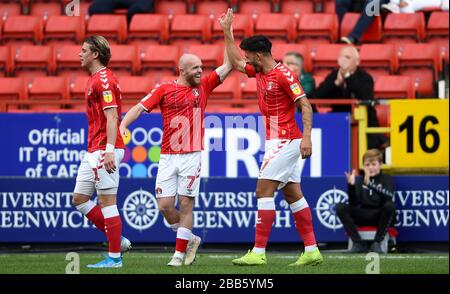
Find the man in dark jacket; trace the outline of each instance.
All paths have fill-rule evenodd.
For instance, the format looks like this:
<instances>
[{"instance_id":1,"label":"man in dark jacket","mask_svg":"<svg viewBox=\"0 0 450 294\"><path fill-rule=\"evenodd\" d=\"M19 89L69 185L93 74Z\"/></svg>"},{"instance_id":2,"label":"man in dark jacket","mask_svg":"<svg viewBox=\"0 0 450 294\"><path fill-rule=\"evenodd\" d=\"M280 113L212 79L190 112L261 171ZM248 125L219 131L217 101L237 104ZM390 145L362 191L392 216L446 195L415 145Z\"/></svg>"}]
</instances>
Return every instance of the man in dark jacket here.
<instances>
[{"instance_id":1,"label":"man in dark jacket","mask_svg":"<svg viewBox=\"0 0 450 294\"><path fill-rule=\"evenodd\" d=\"M363 69L359 67L360 60L358 50L352 46L345 46L341 51L338 60L339 68L332 71L312 94L311 98L346 99L357 99L361 101L365 101L369 103L374 101L374 82L371 76ZM368 141L368 149L379 148L383 149L387 145L385 136L379 134L367 135ZM367 107L368 117L368 127L378 127L379 125L375 108L370 105ZM333 112L351 112L351 105L333 105Z\"/></svg>"},{"instance_id":2,"label":"man in dark jacket","mask_svg":"<svg viewBox=\"0 0 450 294\"><path fill-rule=\"evenodd\" d=\"M395 205L392 200L394 195L394 185L392 177L381 172L382 156L381 152L376 149L367 150L363 157L364 178L356 178L354 169L351 174L345 173L347 178L348 188L349 203L345 204L341 203L336 206L336 212L346 231L354 243L351 253L366 252L364 244L357 230L357 226L376 226L377 230L374 241L370 247L371 252L381 253L381 242L384 238L395 217Z\"/></svg>"}]
</instances>

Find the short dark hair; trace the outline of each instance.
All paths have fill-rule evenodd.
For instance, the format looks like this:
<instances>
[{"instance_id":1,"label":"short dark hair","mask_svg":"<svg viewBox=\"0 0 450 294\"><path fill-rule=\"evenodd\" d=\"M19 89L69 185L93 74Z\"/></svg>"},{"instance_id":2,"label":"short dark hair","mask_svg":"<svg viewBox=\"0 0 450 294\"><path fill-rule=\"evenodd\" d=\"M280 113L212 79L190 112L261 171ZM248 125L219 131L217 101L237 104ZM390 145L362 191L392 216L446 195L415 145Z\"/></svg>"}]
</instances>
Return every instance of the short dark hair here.
<instances>
[{"instance_id":1,"label":"short dark hair","mask_svg":"<svg viewBox=\"0 0 450 294\"><path fill-rule=\"evenodd\" d=\"M266 36L262 35L254 35L254 36L244 39L240 44L240 48L243 50L258 53L266 53L271 54L272 43L270 41Z\"/></svg>"},{"instance_id":2,"label":"short dark hair","mask_svg":"<svg viewBox=\"0 0 450 294\"><path fill-rule=\"evenodd\" d=\"M84 41L84 43L86 43L90 45L90 49L94 52L98 52L98 56L100 63L104 66L108 66L111 57L111 53L109 44L107 40L103 37L94 35L94 36L87 37Z\"/></svg>"}]
</instances>

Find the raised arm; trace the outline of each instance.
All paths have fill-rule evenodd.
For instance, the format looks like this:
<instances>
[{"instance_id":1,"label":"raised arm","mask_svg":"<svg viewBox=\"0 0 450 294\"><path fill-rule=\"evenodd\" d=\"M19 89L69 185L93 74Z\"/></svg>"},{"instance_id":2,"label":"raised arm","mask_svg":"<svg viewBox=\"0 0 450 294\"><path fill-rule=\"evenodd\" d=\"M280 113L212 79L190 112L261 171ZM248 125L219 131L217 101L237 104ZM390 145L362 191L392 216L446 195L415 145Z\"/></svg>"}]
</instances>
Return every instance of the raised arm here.
<instances>
[{"instance_id":1,"label":"raised arm","mask_svg":"<svg viewBox=\"0 0 450 294\"><path fill-rule=\"evenodd\" d=\"M230 62L235 69L241 72L245 73L245 67L246 63L234 41L233 33L232 32L233 10L229 7L225 16L222 16L219 20L221 26L224 33L225 43L226 49L226 53L228 56Z\"/></svg>"},{"instance_id":2,"label":"raised arm","mask_svg":"<svg viewBox=\"0 0 450 294\"><path fill-rule=\"evenodd\" d=\"M221 82L223 82L231 71L232 71L233 67L230 61L229 60L227 52L227 50L225 47L224 54L224 59L223 64L216 69L216 71L219 76Z\"/></svg>"}]
</instances>

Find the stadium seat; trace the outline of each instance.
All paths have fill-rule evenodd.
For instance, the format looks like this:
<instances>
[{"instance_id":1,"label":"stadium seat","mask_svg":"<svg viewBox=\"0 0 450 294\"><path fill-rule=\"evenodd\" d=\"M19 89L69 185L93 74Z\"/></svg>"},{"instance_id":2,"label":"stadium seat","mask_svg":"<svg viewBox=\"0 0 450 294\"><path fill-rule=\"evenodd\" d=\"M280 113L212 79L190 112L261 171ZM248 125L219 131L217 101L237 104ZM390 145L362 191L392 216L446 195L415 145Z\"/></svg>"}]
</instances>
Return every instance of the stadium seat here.
<instances>
[{"instance_id":1,"label":"stadium seat","mask_svg":"<svg viewBox=\"0 0 450 294\"><path fill-rule=\"evenodd\" d=\"M110 45L111 53L111 59L108 67L112 69L116 74L120 76L122 72L127 72L134 75L138 74L140 71L140 60L138 56L138 51L137 46L133 45Z\"/></svg>"},{"instance_id":2,"label":"stadium seat","mask_svg":"<svg viewBox=\"0 0 450 294\"><path fill-rule=\"evenodd\" d=\"M155 87L158 84L159 85L163 83L167 83L172 82L178 79L178 76L174 75L167 75L169 76L164 76L159 79L159 81L155 82Z\"/></svg>"},{"instance_id":3,"label":"stadium seat","mask_svg":"<svg viewBox=\"0 0 450 294\"><path fill-rule=\"evenodd\" d=\"M53 52L53 48L49 46L43 46L23 45L25 46L18 47L14 53L15 73L17 77L21 72L26 71L30 71L30 76L35 75L35 71L39 71L46 74L46 75L53 74L55 70L55 61Z\"/></svg>"},{"instance_id":4,"label":"stadium seat","mask_svg":"<svg viewBox=\"0 0 450 294\"><path fill-rule=\"evenodd\" d=\"M336 12L336 0L323 0L321 4L321 8L323 12L324 13L335 14Z\"/></svg>"},{"instance_id":5,"label":"stadium seat","mask_svg":"<svg viewBox=\"0 0 450 294\"><path fill-rule=\"evenodd\" d=\"M50 100L69 99L69 89L68 84L65 77L36 77L29 88L28 94L30 100Z\"/></svg>"},{"instance_id":6,"label":"stadium seat","mask_svg":"<svg viewBox=\"0 0 450 294\"><path fill-rule=\"evenodd\" d=\"M86 33L88 36L95 35L101 35L105 37L109 40L116 41L119 43L123 43L127 37L127 23L125 15L92 15L89 20Z\"/></svg>"},{"instance_id":7,"label":"stadium seat","mask_svg":"<svg viewBox=\"0 0 450 294\"><path fill-rule=\"evenodd\" d=\"M163 43L167 43L169 34L169 21L167 15L147 14L135 14L132 19L129 28L128 39L128 43L136 39L141 45L143 40L147 40L150 39L159 41L159 40Z\"/></svg>"},{"instance_id":8,"label":"stadium seat","mask_svg":"<svg viewBox=\"0 0 450 294\"><path fill-rule=\"evenodd\" d=\"M65 46L55 48L56 68L56 73L59 75L62 71L67 70L76 70L80 69L81 64L79 54L81 50L81 45L67 45Z\"/></svg>"},{"instance_id":9,"label":"stadium seat","mask_svg":"<svg viewBox=\"0 0 450 294\"><path fill-rule=\"evenodd\" d=\"M242 14L233 14L234 17L233 22L233 33L235 40L241 40L244 38L252 36L254 27L252 19L250 15ZM222 29L218 21L214 21L213 24L212 35L213 41L218 40L222 42L224 38Z\"/></svg>"},{"instance_id":10,"label":"stadium seat","mask_svg":"<svg viewBox=\"0 0 450 294\"><path fill-rule=\"evenodd\" d=\"M265 35L273 40L273 38L280 38L285 40L289 42L293 42L296 37L296 24L295 20L293 16L288 14L279 14L273 13L271 14L261 14L259 18L257 19L255 27L255 34Z\"/></svg>"},{"instance_id":11,"label":"stadium seat","mask_svg":"<svg viewBox=\"0 0 450 294\"><path fill-rule=\"evenodd\" d=\"M39 17L35 16L27 16L21 15L19 16L11 16L7 18L4 24L3 33L3 37L2 37L4 44L6 40L6 42L11 45L36 44L42 42L43 32L43 22Z\"/></svg>"},{"instance_id":12,"label":"stadium seat","mask_svg":"<svg viewBox=\"0 0 450 294\"><path fill-rule=\"evenodd\" d=\"M10 47L6 46L0 46L0 77L4 77L10 75L13 71L14 65L14 61Z\"/></svg>"},{"instance_id":13,"label":"stadium seat","mask_svg":"<svg viewBox=\"0 0 450 294\"><path fill-rule=\"evenodd\" d=\"M228 6L228 2L225 0L220 0L218 1L198 1L195 6L196 6L196 14L208 16L211 20L216 21L218 17L227 11Z\"/></svg>"},{"instance_id":14,"label":"stadium seat","mask_svg":"<svg viewBox=\"0 0 450 294\"><path fill-rule=\"evenodd\" d=\"M84 26L84 22L81 17L61 16L50 16L46 23L44 33L44 42L48 44L51 41L71 41L73 44L80 43L84 40L85 32ZM60 44L64 42L58 43Z\"/></svg>"},{"instance_id":15,"label":"stadium seat","mask_svg":"<svg viewBox=\"0 0 450 294\"><path fill-rule=\"evenodd\" d=\"M398 64L398 60L397 53L395 45L391 44L363 44L360 49L360 66L366 70L371 74L374 79L382 75L389 75L393 74L397 72Z\"/></svg>"},{"instance_id":16,"label":"stadium seat","mask_svg":"<svg viewBox=\"0 0 450 294\"><path fill-rule=\"evenodd\" d=\"M380 76L376 81L374 87L374 96L379 99L397 99L402 98L415 99L415 93L413 80L408 76Z\"/></svg>"},{"instance_id":17,"label":"stadium seat","mask_svg":"<svg viewBox=\"0 0 450 294\"><path fill-rule=\"evenodd\" d=\"M251 15L254 20L256 20L259 16L259 15L267 13L271 13L271 2L269 1L255 0L244 0L238 2L238 12L242 14L246 14Z\"/></svg>"},{"instance_id":18,"label":"stadium seat","mask_svg":"<svg viewBox=\"0 0 450 294\"><path fill-rule=\"evenodd\" d=\"M373 18L373 20L371 24L366 30L362 36L360 40L362 43L373 42L377 43L381 41L382 37L382 21L380 16L378 16ZM341 37L349 35L352 31L356 24L360 16L360 13L346 13L342 21L341 26L340 35Z\"/></svg>"},{"instance_id":19,"label":"stadium seat","mask_svg":"<svg viewBox=\"0 0 450 294\"><path fill-rule=\"evenodd\" d=\"M378 121L380 127L390 127L390 106L386 104L379 104L375 105L376 114Z\"/></svg>"},{"instance_id":20,"label":"stadium seat","mask_svg":"<svg viewBox=\"0 0 450 294\"><path fill-rule=\"evenodd\" d=\"M136 103L142 98L149 93L152 89L154 84L152 78L148 77L134 76L131 77L123 76L118 78L123 100L124 99L131 99L136 101Z\"/></svg>"},{"instance_id":21,"label":"stadium seat","mask_svg":"<svg viewBox=\"0 0 450 294\"><path fill-rule=\"evenodd\" d=\"M199 39L205 42L209 41L211 37L211 23L208 17L203 15L175 15L172 21L171 25L170 40L178 38L182 38Z\"/></svg>"},{"instance_id":22,"label":"stadium seat","mask_svg":"<svg viewBox=\"0 0 450 294\"><path fill-rule=\"evenodd\" d=\"M420 12L416 13L410 14L409 13L393 14L388 14L384 24L383 41L385 43L393 43L397 44L414 43L423 41L425 37L425 21L424 14Z\"/></svg>"},{"instance_id":23,"label":"stadium seat","mask_svg":"<svg viewBox=\"0 0 450 294\"><path fill-rule=\"evenodd\" d=\"M441 64L442 66L442 61L439 48L433 44L406 44L400 48L399 55L399 74L409 76L415 81L417 91L420 96L425 97L435 97L434 88L434 82L438 80L439 73L442 71Z\"/></svg>"},{"instance_id":24,"label":"stadium seat","mask_svg":"<svg viewBox=\"0 0 450 294\"><path fill-rule=\"evenodd\" d=\"M213 91L210 95L210 99L227 99L240 100L241 98L241 92L240 83L239 79L235 76L228 76L223 82L223 83L213 90Z\"/></svg>"},{"instance_id":25,"label":"stadium seat","mask_svg":"<svg viewBox=\"0 0 450 294\"><path fill-rule=\"evenodd\" d=\"M44 22L46 22L50 16L61 15L61 10L62 8L61 3L55 2L33 2L31 6L30 15L38 16L42 18L43 18Z\"/></svg>"},{"instance_id":26,"label":"stadium seat","mask_svg":"<svg viewBox=\"0 0 450 294\"><path fill-rule=\"evenodd\" d=\"M84 100L85 98L85 92L89 77L81 76L80 76L71 81L69 81L70 94L70 98L72 99L79 100Z\"/></svg>"},{"instance_id":27,"label":"stadium seat","mask_svg":"<svg viewBox=\"0 0 450 294\"><path fill-rule=\"evenodd\" d=\"M297 42L304 43L336 43L338 36L338 22L337 15L331 14L316 13L314 14L307 14L301 15L298 27L298 31Z\"/></svg>"},{"instance_id":28,"label":"stadium seat","mask_svg":"<svg viewBox=\"0 0 450 294\"><path fill-rule=\"evenodd\" d=\"M27 88L25 83L23 79L22 78L12 77L4 78L0 77L0 100L26 100L27 98Z\"/></svg>"},{"instance_id":29,"label":"stadium seat","mask_svg":"<svg viewBox=\"0 0 450 294\"><path fill-rule=\"evenodd\" d=\"M303 56L304 60L304 70L309 73L312 69L311 60L311 56L308 45L294 44L273 44L272 49L272 55L273 57L276 61L281 62L285 54L291 52L295 52L299 53Z\"/></svg>"},{"instance_id":30,"label":"stadium seat","mask_svg":"<svg viewBox=\"0 0 450 294\"><path fill-rule=\"evenodd\" d=\"M188 10L187 4L186 1L172 1L162 0L160 1L155 1L155 13L159 14L166 15L172 20L175 15L186 14L187 14Z\"/></svg>"},{"instance_id":31,"label":"stadium seat","mask_svg":"<svg viewBox=\"0 0 450 294\"><path fill-rule=\"evenodd\" d=\"M257 90L256 79L254 78L247 78L243 81L241 82L241 86L242 98L245 99L257 99Z\"/></svg>"},{"instance_id":32,"label":"stadium seat","mask_svg":"<svg viewBox=\"0 0 450 294\"><path fill-rule=\"evenodd\" d=\"M449 42L449 12L433 12L430 17L428 22L427 31L426 30L427 35L426 37L427 43L434 44L438 45L440 49L442 55L445 59L448 64L449 60L449 52L448 54L449 48L448 46Z\"/></svg>"},{"instance_id":33,"label":"stadium seat","mask_svg":"<svg viewBox=\"0 0 450 294\"><path fill-rule=\"evenodd\" d=\"M224 46L218 45L212 45L206 44L204 45L195 45L189 46L187 52L199 56L202 62L204 68L215 68L223 64L224 54Z\"/></svg>"},{"instance_id":34,"label":"stadium seat","mask_svg":"<svg viewBox=\"0 0 450 294\"><path fill-rule=\"evenodd\" d=\"M4 3L2 2L0 6L0 19L6 19L10 16L16 16L21 14L21 7L19 3Z\"/></svg>"},{"instance_id":35,"label":"stadium seat","mask_svg":"<svg viewBox=\"0 0 450 294\"><path fill-rule=\"evenodd\" d=\"M309 14L314 13L314 2L307 0L299 0L301 1L293 0L281 0L275 2L279 2L280 7L280 11L281 13L294 15L295 18L299 18L302 14ZM275 3L273 4L276 5Z\"/></svg>"},{"instance_id":36,"label":"stadium seat","mask_svg":"<svg viewBox=\"0 0 450 294\"><path fill-rule=\"evenodd\" d=\"M311 52L312 62L313 67L312 70L314 75L318 75L325 76L332 70L338 67L338 59L341 49L346 45L338 44L321 44L316 47L314 51Z\"/></svg>"},{"instance_id":37,"label":"stadium seat","mask_svg":"<svg viewBox=\"0 0 450 294\"><path fill-rule=\"evenodd\" d=\"M179 55L179 50L177 46L167 45L150 45L148 46L141 46L139 49L141 61L141 68L143 72L146 69L159 69L163 68L166 69L170 69L173 73L177 66Z\"/></svg>"}]
</instances>

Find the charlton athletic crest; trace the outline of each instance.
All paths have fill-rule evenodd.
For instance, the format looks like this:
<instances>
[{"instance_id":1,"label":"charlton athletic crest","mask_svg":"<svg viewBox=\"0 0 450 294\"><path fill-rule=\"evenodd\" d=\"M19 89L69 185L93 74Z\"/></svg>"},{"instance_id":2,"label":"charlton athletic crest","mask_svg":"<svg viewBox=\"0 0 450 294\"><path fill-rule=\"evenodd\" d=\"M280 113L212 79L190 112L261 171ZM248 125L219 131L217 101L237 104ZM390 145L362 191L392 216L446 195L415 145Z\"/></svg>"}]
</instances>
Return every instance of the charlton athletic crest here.
<instances>
[{"instance_id":1,"label":"charlton athletic crest","mask_svg":"<svg viewBox=\"0 0 450 294\"><path fill-rule=\"evenodd\" d=\"M195 87L192 91L192 94L196 97L200 96L199 95L199 90L196 88Z\"/></svg>"}]
</instances>

